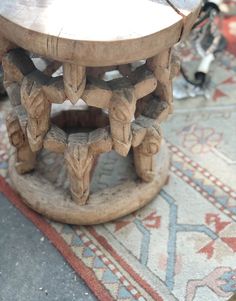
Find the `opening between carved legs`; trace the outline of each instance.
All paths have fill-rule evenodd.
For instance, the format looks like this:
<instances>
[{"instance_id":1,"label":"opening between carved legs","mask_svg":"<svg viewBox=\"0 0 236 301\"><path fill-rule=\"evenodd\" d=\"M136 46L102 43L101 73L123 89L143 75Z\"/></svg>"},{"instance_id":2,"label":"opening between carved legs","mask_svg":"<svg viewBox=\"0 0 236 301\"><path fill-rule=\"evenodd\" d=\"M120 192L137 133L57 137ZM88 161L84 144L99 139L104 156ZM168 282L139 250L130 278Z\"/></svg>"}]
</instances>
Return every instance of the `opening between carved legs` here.
<instances>
[{"instance_id":1,"label":"opening between carved legs","mask_svg":"<svg viewBox=\"0 0 236 301\"><path fill-rule=\"evenodd\" d=\"M37 153L43 148L59 153L63 153L69 176L72 198L78 205L85 205L89 196L90 173L95 159L99 154L113 150L123 156L127 155L131 147L133 147L134 161L137 174L144 182L152 182L156 174L155 156L159 151L162 137L160 128L160 124L172 110L172 98L171 81L176 69L176 63L171 61L171 51L167 50L153 58L149 59L142 65L136 68L131 64L118 66L95 68L87 68L69 63L63 63L63 75L54 77L50 76L50 72L41 72L34 65L28 54L23 49L13 49L3 57L3 65L5 77L5 86L14 109L7 119L7 125L10 141L16 149L16 166L17 172L23 174L34 169ZM80 97L90 106L98 109L83 111L76 111L76 125L89 128L93 125L93 129L88 132L80 128L79 132L71 134L51 122L51 107L53 103L61 104L68 98L74 105ZM118 70L119 74L118 78L106 79L106 71ZM101 110L107 110L107 115Z\"/></svg>"}]
</instances>

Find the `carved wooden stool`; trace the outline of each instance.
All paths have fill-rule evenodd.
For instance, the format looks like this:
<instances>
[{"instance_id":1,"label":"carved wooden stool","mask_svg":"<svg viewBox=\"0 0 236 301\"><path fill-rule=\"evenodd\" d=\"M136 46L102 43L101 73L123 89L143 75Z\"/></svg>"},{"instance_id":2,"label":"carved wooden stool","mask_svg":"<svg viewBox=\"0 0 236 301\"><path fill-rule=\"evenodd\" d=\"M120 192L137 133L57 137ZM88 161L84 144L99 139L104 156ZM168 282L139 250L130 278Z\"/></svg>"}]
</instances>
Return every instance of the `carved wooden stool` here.
<instances>
[{"instance_id":1,"label":"carved wooden stool","mask_svg":"<svg viewBox=\"0 0 236 301\"><path fill-rule=\"evenodd\" d=\"M16 189L22 196L26 204L48 217L58 221L75 224L92 224L104 222L123 216L136 210L152 200L166 182L168 175L170 156L161 134L160 124L172 110L172 78L179 66L171 55L171 47L178 42L188 33L198 14L201 2L197 0L80 0L59 1L55 0L0 0L0 50L4 71L4 81L13 109L7 118L7 126L10 142L16 149L10 160L10 177ZM126 157L132 146L135 169L140 180L127 181L123 184L91 194L89 192L90 174L98 155L113 150ZM43 174L38 166L40 154L44 149L63 155L70 182L70 192L53 184ZM87 104L86 110L71 110L52 115L51 104L61 104L68 99L75 105L80 98ZM32 62L32 53L53 60L55 68L48 67L43 71L39 71ZM52 77L53 71L63 65L63 74ZM110 70L116 70L116 77L109 78Z\"/></svg>"}]
</instances>

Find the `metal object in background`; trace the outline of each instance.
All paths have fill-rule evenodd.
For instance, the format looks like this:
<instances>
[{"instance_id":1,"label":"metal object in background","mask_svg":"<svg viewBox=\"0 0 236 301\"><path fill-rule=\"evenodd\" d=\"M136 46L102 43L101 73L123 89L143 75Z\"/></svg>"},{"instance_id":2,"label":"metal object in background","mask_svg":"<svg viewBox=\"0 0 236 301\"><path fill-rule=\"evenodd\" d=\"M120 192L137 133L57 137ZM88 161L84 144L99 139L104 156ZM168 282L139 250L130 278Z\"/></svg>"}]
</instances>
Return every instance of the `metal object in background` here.
<instances>
[{"instance_id":1,"label":"metal object in background","mask_svg":"<svg viewBox=\"0 0 236 301\"><path fill-rule=\"evenodd\" d=\"M202 96L207 97L207 87L210 81L209 74L210 67L217 57L217 53L222 52L226 47L228 43L220 31L220 25L222 18L220 7L223 1L221 0L213 0L209 1L204 1L200 15L196 23L194 24L190 38L187 42L188 45L184 44L182 48L187 46L193 50L200 59L192 74L187 73L182 63L180 70L183 77L178 78L174 84L174 97L177 99L183 99L191 97Z\"/></svg>"},{"instance_id":2,"label":"metal object in background","mask_svg":"<svg viewBox=\"0 0 236 301\"><path fill-rule=\"evenodd\" d=\"M173 87L173 93L174 99L179 100L183 100L191 98L202 97L208 98L208 94L205 90L198 86L193 85L189 83L185 80L183 76L179 76L174 80Z\"/></svg>"},{"instance_id":3,"label":"metal object in background","mask_svg":"<svg viewBox=\"0 0 236 301\"><path fill-rule=\"evenodd\" d=\"M215 59L217 53L223 51L226 47L227 43L226 40L221 33L219 27L222 16L221 17L220 6L223 0L212 0L210 1L205 1L203 6L202 11L198 20L193 27L192 34L195 41L195 46L197 53L201 58L198 68L194 74L194 78L190 79L184 72L183 68L181 68L182 73L185 79L191 84L197 86L203 87L206 82L206 78L210 69L211 64Z\"/></svg>"}]
</instances>

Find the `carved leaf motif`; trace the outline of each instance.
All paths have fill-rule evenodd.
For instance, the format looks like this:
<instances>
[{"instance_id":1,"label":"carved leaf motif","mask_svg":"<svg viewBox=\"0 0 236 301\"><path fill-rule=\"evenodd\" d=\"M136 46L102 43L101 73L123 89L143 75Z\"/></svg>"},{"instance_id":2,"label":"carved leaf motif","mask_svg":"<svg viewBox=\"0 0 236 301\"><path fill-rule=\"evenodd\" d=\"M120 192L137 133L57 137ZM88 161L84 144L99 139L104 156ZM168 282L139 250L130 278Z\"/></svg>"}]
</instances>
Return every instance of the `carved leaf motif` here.
<instances>
[{"instance_id":1,"label":"carved leaf motif","mask_svg":"<svg viewBox=\"0 0 236 301\"><path fill-rule=\"evenodd\" d=\"M93 163L94 158L93 157L89 150L88 139L88 134L82 133L76 134L71 134L68 139L68 144L67 148L65 152L65 160L67 167L69 175L70 181L70 188L73 200L77 203L81 205L85 204L87 200L89 195L90 173Z\"/></svg>"},{"instance_id":2,"label":"carved leaf motif","mask_svg":"<svg viewBox=\"0 0 236 301\"><path fill-rule=\"evenodd\" d=\"M36 79L26 75L22 83L21 89L21 93L22 103L26 110L28 116L27 133L31 149L35 152L41 149L43 145L43 140L49 128L50 124L50 115L51 105L47 99L42 87Z\"/></svg>"},{"instance_id":3,"label":"carved leaf motif","mask_svg":"<svg viewBox=\"0 0 236 301\"><path fill-rule=\"evenodd\" d=\"M22 102L25 107L26 108L29 115L34 118L40 118L44 112L46 108L46 103L48 103L48 102L42 88L38 87L36 83L34 82L28 82L28 78L25 78L23 82L21 92L22 98Z\"/></svg>"},{"instance_id":4,"label":"carved leaf motif","mask_svg":"<svg viewBox=\"0 0 236 301\"><path fill-rule=\"evenodd\" d=\"M77 102L82 95L84 91L86 83L86 76L85 71L86 71L85 67L76 65L77 64L64 63L63 68L63 75L64 79L65 93L69 100L74 104Z\"/></svg>"}]
</instances>

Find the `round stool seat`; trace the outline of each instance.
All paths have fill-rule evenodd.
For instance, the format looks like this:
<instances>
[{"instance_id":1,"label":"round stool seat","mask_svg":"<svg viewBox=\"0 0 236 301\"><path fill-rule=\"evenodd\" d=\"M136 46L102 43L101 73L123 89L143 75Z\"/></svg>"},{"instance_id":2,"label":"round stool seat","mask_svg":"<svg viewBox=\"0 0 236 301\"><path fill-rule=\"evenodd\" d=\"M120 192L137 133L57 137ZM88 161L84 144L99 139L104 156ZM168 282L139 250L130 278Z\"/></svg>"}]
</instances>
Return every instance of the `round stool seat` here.
<instances>
[{"instance_id":1,"label":"round stool seat","mask_svg":"<svg viewBox=\"0 0 236 301\"><path fill-rule=\"evenodd\" d=\"M15 44L30 51L59 61L76 62L83 66L107 66L117 64L122 64L150 57L173 45L180 40L182 36L188 32L198 13L201 1L197 0L116 0L69 0L65 1L59 0L1 0L0 9L0 32Z\"/></svg>"}]
</instances>

